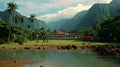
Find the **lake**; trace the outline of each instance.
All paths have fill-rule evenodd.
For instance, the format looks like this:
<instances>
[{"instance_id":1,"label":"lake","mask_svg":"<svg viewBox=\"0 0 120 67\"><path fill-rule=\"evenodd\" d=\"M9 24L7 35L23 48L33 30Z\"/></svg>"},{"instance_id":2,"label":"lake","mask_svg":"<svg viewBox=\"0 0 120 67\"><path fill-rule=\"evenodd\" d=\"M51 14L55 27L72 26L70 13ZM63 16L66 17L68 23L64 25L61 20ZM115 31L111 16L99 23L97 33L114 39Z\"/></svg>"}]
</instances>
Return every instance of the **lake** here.
<instances>
[{"instance_id":1,"label":"lake","mask_svg":"<svg viewBox=\"0 0 120 67\"><path fill-rule=\"evenodd\" d=\"M96 55L88 49L84 49L80 50L1 50L0 53L0 67L40 67L40 65L44 65L44 67L120 67L120 63L116 60L114 59L106 58L99 56Z\"/></svg>"}]
</instances>

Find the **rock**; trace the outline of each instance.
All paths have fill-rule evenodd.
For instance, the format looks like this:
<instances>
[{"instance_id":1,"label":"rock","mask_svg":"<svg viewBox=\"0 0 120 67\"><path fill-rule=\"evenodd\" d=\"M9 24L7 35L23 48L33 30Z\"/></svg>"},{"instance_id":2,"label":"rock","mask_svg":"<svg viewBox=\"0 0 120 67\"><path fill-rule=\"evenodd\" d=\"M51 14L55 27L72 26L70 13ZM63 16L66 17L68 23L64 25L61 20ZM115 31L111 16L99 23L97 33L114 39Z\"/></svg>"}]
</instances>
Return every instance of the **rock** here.
<instances>
[{"instance_id":1,"label":"rock","mask_svg":"<svg viewBox=\"0 0 120 67\"><path fill-rule=\"evenodd\" d=\"M4 48L6 47L1 47Z\"/></svg>"},{"instance_id":2,"label":"rock","mask_svg":"<svg viewBox=\"0 0 120 67\"><path fill-rule=\"evenodd\" d=\"M30 49L30 47L26 47L23 49Z\"/></svg>"},{"instance_id":3,"label":"rock","mask_svg":"<svg viewBox=\"0 0 120 67\"><path fill-rule=\"evenodd\" d=\"M77 49L77 46L73 45L72 46L73 49Z\"/></svg>"},{"instance_id":4,"label":"rock","mask_svg":"<svg viewBox=\"0 0 120 67\"><path fill-rule=\"evenodd\" d=\"M66 49L72 49L72 46L70 45L68 45L67 44Z\"/></svg>"}]
</instances>

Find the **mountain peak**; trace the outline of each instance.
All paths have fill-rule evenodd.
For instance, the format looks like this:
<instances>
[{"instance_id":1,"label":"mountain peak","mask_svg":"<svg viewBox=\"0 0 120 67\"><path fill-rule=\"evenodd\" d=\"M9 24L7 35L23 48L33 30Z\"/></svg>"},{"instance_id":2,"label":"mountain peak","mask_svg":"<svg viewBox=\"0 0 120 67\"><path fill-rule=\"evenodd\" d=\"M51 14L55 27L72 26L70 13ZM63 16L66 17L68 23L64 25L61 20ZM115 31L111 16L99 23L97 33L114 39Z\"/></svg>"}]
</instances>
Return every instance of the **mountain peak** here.
<instances>
[{"instance_id":1,"label":"mountain peak","mask_svg":"<svg viewBox=\"0 0 120 67\"><path fill-rule=\"evenodd\" d=\"M97 3L92 6L97 6L95 7L100 6L104 6L109 4L103 3Z\"/></svg>"},{"instance_id":2,"label":"mountain peak","mask_svg":"<svg viewBox=\"0 0 120 67\"><path fill-rule=\"evenodd\" d=\"M112 5L119 4L120 2L120 0L112 0L110 4L114 4Z\"/></svg>"}]
</instances>

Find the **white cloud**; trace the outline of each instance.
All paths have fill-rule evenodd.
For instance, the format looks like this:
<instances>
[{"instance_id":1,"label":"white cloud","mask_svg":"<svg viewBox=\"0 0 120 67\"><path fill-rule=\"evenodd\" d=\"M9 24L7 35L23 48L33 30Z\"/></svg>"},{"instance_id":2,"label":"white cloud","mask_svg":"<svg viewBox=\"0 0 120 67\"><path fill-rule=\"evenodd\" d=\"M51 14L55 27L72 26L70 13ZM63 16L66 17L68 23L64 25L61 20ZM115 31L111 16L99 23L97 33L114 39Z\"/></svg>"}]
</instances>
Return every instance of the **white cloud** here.
<instances>
[{"instance_id":1,"label":"white cloud","mask_svg":"<svg viewBox=\"0 0 120 67\"><path fill-rule=\"evenodd\" d=\"M109 3L113 0L51 0L52 2L57 4L58 5L65 6L69 6L74 3L79 3L76 7L69 7L66 9L59 11L56 13L52 14L48 14L38 17L38 19L41 19L47 22L57 21L57 20L71 18L77 13L81 11L89 9L94 3ZM89 5L84 5L80 3L89 3L87 4ZM51 7L50 4L49 6ZM63 4L63 2L64 2L64 3Z\"/></svg>"},{"instance_id":2,"label":"white cloud","mask_svg":"<svg viewBox=\"0 0 120 67\"><path fill-rule=\"evenodd\" d=\"M55 3L44 3L46 4L41 4L39 8L39 9L43 11L48 10L52 8L59 8L61 6Z\"/></svg>"},{"instance_id":3,"label":"white cloud","mask_svg":"<svg viewBox=\"0 0 120 67\"><path fill-rule=\"evenodd\" d=\"M105 3L109 3L113 0L101 0Z\"/></svg>"},{"instance_id":4,"label":"white cloud","mask_svg":"<svg viewBox=\"0 0 120 67\"><path fill-rule=\"evenodd\" d=\"M71 6L73 4L80 3L82 1L80 0L51 0L52 2L64 7Z\"/></svg>"},{"instance_id":5,"label":"white cloud","mask_svg":"<svg viewBox=\"0 0 120 67\"><path fill-rule=\"evenodd\" d=\"M113 0L51 0L53 3L57 3L58 5L65 6L69 6L73 4L84 3L86 3L90 5L96 3L109 3Z\"/></svg>"},{"instance_id":6,"label":"white cloud","mask_svg":"<svg viewBox=\"0 0 120 67\"><path fill-rule=\"evenodd\" d=\"M80 4L79 4L75 7L70 7L66 9L56 12L58 13L52 14L48 14L38 17L38 18L43 20L47 22L56 21L60 19L64 19L71 18L77 13L81 11L89 9L91 6L89 6L91 5L87 6Z\"/></svg>"},{"instance_id":7,"label":"white cloud","mask_svg":"<svg viewBox=\"0 0 120 67\"><path fill-rule=\"evenodd\" d=\"M108 3L113 0L0 0L0 3L6 5L7 8L6 2L7 3L11 1L15 1L18 5L18 9L19 7L18 11L24 15L28 16L29 15L32 13L38 14L39 12L39 15L42 15L44 16L38 17L41 18L46 21L50 21L51 18L51 20L56 19L63 19L60 17L66 18L70 18L76 14L76 13L80 11L85 10L91 6L88 5L93 5L95 3ZM55 12L57 11L59 11L56 13L54 14L47 14L48 13L54 13L53 9L54 10L56 10ZM78 6L74 7L71 6L76 6L74 5L79 4ZM0 8L1 10L4 8ZM62 10L63 8L65 10ZM61 10L62 11L60 11L57 10ZM45 14L47 15L43 15L44 14ZM83 4L85 5L82 5Z\"/></svg>"}]
</instances>

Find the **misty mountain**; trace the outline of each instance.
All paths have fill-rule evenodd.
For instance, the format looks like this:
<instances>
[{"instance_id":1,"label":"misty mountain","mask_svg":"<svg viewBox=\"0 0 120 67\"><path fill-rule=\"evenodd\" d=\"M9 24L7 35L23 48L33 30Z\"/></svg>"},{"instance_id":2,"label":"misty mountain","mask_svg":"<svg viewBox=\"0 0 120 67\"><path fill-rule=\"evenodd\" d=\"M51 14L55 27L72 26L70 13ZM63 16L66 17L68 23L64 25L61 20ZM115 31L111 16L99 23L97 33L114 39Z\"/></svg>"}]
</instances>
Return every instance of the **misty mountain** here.
<instances>
[{"instance_id":1,"label":"misty mountain","mask_svg":"<svg viewBox=\"0 0 120 67\"><path fill-rule=\"evenodd\" d=\"M98 23L104 22L102 21L105 20L109 18L112 18L119 14L120 14L120 0L112 0L112 2L108 4L102 3L97 3L92 6L88 11L84 12L85 11L77 13L74 17L66 22L64 22L62 26L61 25L59 29L62 29L66 31L78 30L87 28L92 26Z\"/></svg>"},{"instance_id":2,"label":"misty mountain","mask_svg":"<svg viewBox=\"0 0 120 67\"><path fill-rule=\"evenodd\" d=\"M109 19L107 18L112 18L119 14L120 14L120 0L112 0L112 2L108 4L104 4L100 3L99 4L95 4L91 7L86 15L79 23L74 29L78 30L86 28L96 24L99 22L99 23L103 21L104 20Z\"/></svg>"},{"instance_id":3,"label":"misty mountain","mask_svg":"<svg viewBox=\"0 0 120 67\"><path fill-rule=\"evenodd\" d=\"M70 31L74 30L74 28L77 24L78 25L79 22L77 21L79 21L84 17L87 12L88 11L82 11L78 13L72 18L70 19L64 19L53 22L49 22L47 25L49 29L50 28L51 31L55 30L59 30Z\"/></svg>"},{"instance_id":4,"label":"misty mountain","mask_svg":"<svg viewBox=\"0 0 120 67\"><path fill-rule=\"evenodd\" d=\"M62 26L59 27L59 29L62 29L66 31L70 31L75 30L75 28L84 17L86 15L88 11L82 11L78 13L73 17L73 18L63 23Z\"/></svg>"},{"instance_id":5,"label":"misty mountain","mask_svg":"<svg viewBox=\"0 0 120 67\"><path fill-rule=\"evenodd\" d=\"M52 31L56 30L60 30L60 28L63 24L69 20L70 19L64 19L60 20L52 22L47 23L47 27Z\"/></svg>"}]
</instances>

